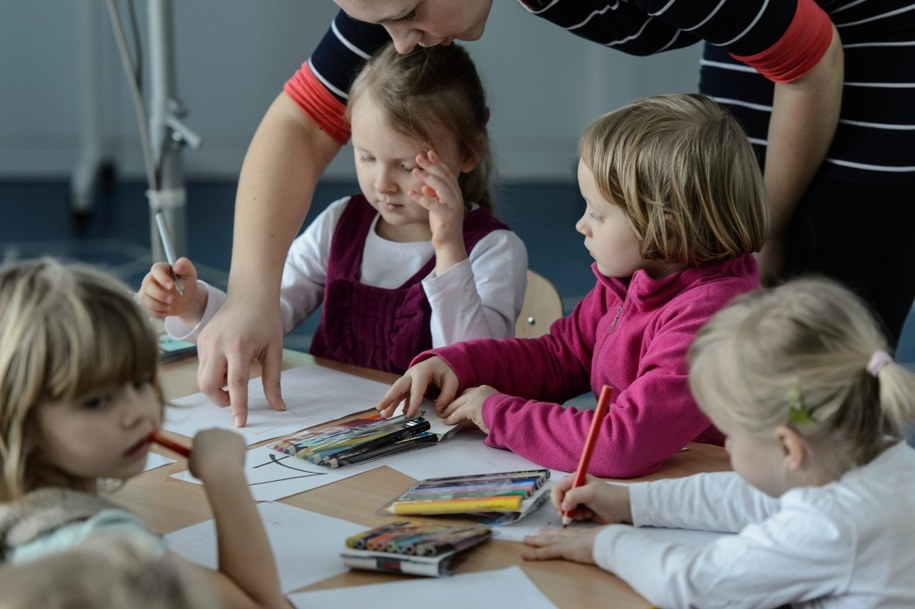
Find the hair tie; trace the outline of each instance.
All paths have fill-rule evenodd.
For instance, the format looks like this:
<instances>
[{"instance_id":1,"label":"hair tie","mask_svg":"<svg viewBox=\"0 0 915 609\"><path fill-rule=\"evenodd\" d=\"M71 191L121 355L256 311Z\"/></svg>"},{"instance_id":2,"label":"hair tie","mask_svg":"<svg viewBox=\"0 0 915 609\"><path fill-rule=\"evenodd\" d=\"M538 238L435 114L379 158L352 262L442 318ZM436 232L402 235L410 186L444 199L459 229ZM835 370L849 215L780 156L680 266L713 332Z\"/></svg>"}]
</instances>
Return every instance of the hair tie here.
<instances>
[{"instance_id":1,"label":"hair tie","mask_svg":"<svg viewBox=\"0 0 915 609\"><path fill-rule=\"evenodd\" d=\"M877 378L879 373L883 367L892 362L893 358L885 351L881 349L877 349L872 355L866 367L868 373L875 378Z\"/></svg>"},{"instance_id":2,"label":"hair tie","mask_svg":"<svg viewBox=\"0 0 915 609\"><path fill-rule=\"evenodd\" d=\"M788 395L789 415L788 419L789 423L800 426L816 423L811 410L805 401L799 386L795 385L789 391Z\"/></svg>"}]
</instances>

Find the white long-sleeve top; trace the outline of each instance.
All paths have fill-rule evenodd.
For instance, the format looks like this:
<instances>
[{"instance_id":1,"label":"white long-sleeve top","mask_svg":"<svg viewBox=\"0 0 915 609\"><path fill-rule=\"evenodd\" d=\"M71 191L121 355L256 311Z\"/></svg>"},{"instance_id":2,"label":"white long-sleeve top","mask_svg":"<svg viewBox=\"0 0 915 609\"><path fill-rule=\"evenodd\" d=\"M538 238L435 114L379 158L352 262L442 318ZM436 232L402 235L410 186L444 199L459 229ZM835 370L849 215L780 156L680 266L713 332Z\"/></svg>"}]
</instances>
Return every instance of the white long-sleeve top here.
<instances>
[{"instance_id":1,"label":"white long-sleeve top","mask_svg":"<svg viewBox=\"0 0 915 609\"><path fill-rule=\"evenodd\" d=\"M523 302L528 261L526 247L519 237L511 230L495 230L481 239L464 260L437 277L434 271L421 282L431 308L431 333L434 348L473 338L498 338L514 336L515 323ZM323 300L331 241L341 214L349 200L348 196L331 203L293 242L286 259L281 285L280 304L284 333L290 332L320 306ZM430 241L400 243L384 239L375 232L376 216L366 240L361 271L361 283L371 286L392 289L400 286L420 269L435 253ZM191 328L175 317L166 317L165 329L172 337L193 341L226 300L225 292L200 280L197 284L208 292L207 306L199 323Z\"/></svg>"},{"instance_id":2,"label":"white long-sleeve top","mask_svg":"<svg viewBox=\"0 0 915 609\"><path fill-rule=\"evenodd\" d=\"M889 448L867 465L848 472L839 480L824 486L789 490L778 499L768 497L731 472L702 474L685 478L630 485L630 502L636 526L612 525L599 532L594 545L594 559L601 568L614 572L655 605L662 608L774 608L784 606L824 609L915 608L915 451L904 442ZM644 526L697 529L740 533L723 536L707 546L695 547L661 541L638 529Z\"/></svg>"}]
</instances>

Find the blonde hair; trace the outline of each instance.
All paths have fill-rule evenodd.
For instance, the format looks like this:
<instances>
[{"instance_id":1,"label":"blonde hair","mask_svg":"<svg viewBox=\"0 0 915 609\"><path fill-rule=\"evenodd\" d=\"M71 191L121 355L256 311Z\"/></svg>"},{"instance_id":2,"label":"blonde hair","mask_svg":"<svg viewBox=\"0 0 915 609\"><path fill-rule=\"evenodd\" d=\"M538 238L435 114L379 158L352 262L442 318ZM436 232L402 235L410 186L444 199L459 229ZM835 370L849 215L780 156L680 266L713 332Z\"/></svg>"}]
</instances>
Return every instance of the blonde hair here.
<instances>
[{"instance_id":1,"label":"blonde hair","mask_svg":"<svg viewBox=\"0 0 915 609\"><path fill-rule=\"evenodd\" d=\"M58 486L80 490L94 490L94 483L75 479L44 462L41 455L32 449L37 431L34 422L35 406L48 402L79 399L92 391L123 386L142 378L148 378L161 400L162 395L157 376L158 346L156 335L125 285L107 273L80 264L65 264L48 258L12 263L0 267L0 456L3 470L0 485L0 501L19 499L26 493L42 486Z\"/></svg>"},{"instance_id":2,"label":"blonde hair","mask_svg":"<svg viewBox=\"0 0 915 609\"><path fill-rule=\"evenodd\" d=\"M768 232L769 214L766 192L758 164L746 135L732 116L722 107L707 97L695 94L673 94L641 99L600 117L587 127L579 143L580 159L593 173L598 190L606 200L619 206L624 210L641 245L641 256L646 259L697 266L760 250Z\"/></svg>"},{"instance_id":3,"label":"blonde hair","mask_svg":"<svg viewBox=\"0 0 915 609\"><path fill-rule=\"evenodd\" d=\"M782 425L790 425L815 449L819 447L845 469L865 464L882 451L890 438L900 438L906 423L915 420L915 375L899 364L889 362L873 375L866 369L875 352L888 350L886 340L866 305L848 289L826 278L801 278L770 289L761 289L742 296L714 315L698 333L689 350L689 384L697 401L707 412L718 413L742 429L758 434Z\"/></svg>"},{"instance_id":4,"label":"blonde hair","mask_svg":"<svg viewBox=\"0 0 915 609\"><path fill-rule=\"evenodd\" d=\"M476 158L476 166L469 172L460 174L458 182L466 203L473 202L488 210L492 208L492 192L493 160L487 129L489 115L484 88L473 61L465 49L457 44L420 47L405 55L397 53L391 43L372 55L350 87L347 109L347 119L356 100L367 98L381 109L396 132L427 147L432 147L437 136L450 135L458 141L461 151Z\"/></svg>"},{"instance_id":5,"label":"blonde hair","mask_svg":"<svg viewBox=\"0 0 915 609\"><path fill-rule=\"evenodd\" d=\"M0 568L0 609L121 609L127 607L143 607L147 609L217 609L220 605L208 582L201 576L176 568L162 549L150 539L136 535L103 534L90 537L71 549L51 554L20 564L6 564Z\"/></svg>"}]
</instances>

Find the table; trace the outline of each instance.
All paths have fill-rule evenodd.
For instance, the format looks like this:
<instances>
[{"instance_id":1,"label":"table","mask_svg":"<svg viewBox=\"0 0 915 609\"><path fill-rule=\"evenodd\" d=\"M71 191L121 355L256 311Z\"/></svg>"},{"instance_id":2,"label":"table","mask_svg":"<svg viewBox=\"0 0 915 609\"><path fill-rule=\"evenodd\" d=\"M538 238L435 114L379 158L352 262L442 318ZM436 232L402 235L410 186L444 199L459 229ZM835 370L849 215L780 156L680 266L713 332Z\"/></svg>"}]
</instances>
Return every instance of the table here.
<instances>
[{"instance_id":1,"label":"table","mask_svg":"<svg viewBox=\"0 0 915 609\"><path fill-rule=\"evenodd\" d=\"M646 609L649 604L621 580L595 566L559 561L526 562L520 558L520 545L515 542L493 540L473 550L455 564L454 573L499 569L518 565L552 602L562 609L601 608ZM145 472L127 482L111 498L137 513L154 530L164 534L210 519L212 515L202 487L168 477L187 468L180 462ZM371 471L281 500L285 503L315 512L371 527L390 521L393 517L376 514L377 508L414 482L411 478L384 465ZM702 471L720 471L729 469L728 458L721 447L692 442L685 450L672 457L660 471L638 480L683 476ZM197 392L195 358L162 366L162 380L166 398L172 399ZM320 365L382 382L392 382L396 375L339 363L286 350L283 362L284 369L300 365ZM301 589L303 591L362 585L390 581L391 575L360 571L351 571Z\"/></svg>"}]
</instances>

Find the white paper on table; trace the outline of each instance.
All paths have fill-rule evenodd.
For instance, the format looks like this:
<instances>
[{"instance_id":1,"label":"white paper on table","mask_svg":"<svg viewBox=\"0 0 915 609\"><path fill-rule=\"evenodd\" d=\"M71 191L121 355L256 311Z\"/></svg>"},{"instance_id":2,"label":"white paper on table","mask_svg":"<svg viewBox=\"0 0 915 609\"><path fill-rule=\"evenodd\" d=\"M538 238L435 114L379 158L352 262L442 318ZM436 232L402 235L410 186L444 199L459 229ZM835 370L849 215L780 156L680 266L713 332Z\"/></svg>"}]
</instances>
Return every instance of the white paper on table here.
<instances>
[{"instance_id":1,"label":"white paper on table","mask_svg":"<svg viewBox=\"0 0 915 609\"><path fill-rule=\"evenodd\" d=\"M470 607L497 607L501 609L557 609L524 573L520 567L515 566L504 569L456 575L450 577L405 579L401 576L387 583L290 594L288 598L297 609L312 609L316 607L370 607L374 609L428 609L431 605L438 609L466 609Z\"/></svg>"},{"instance_id":2,"label":"white paper on table","mask_svg":"<svg viewBox=\"0 0 915 609\"><path fill-rule=\"evenodd\" d=\"M276 561L281 587L285 593L346 572L348 568L344 566L339 556L347 538L365 530L364 526L280 503L266 502L257 505ZM209 520L166 535L171 550L191 561L213 569L217 569L217 551L214 520Z\"/></svg>"},{"instance_id":3,"label":"white paper on table","mask_svg":"<svg viewBox=\"0 0 915 609\"><path fill-rule=\"evenodd\" d=\"M171 458L166 457L157 453L149 452L147 456L147 460L143 471L147 471L176 462L176 460Z\"/></svg>"},{"instance_id":4,"label":"white paper on table","mask_svg":"<svg viewBox=\"0 0 915 609\"><path fill-rule=\"evenodd\" d=\"M248 445L294 433L309 427L373 408L388 389L390 385L316 365L307 365L283 371L281 376L282 392L287 411L275 411L268 405L260 378L250 379L248 387L248 418L245 428L235 428L232 421L231 409L217 407L202 393L172 400L166 411L163 429L191 437L206 428L226 428L240 433Z\"/></svg>"},{"instance_id":5,"label":"white paper on table","mask_svg":"<svg viewBox=\"0 0 915 609\"><path fill-rule=\"evenodd\" d=\"M403 453L386 458L379 463L386 465L418 480L437 477L516 471L543 468L528 460L510 451L493 448L483 444L483 434L475 432L459 432L443 443L433 445L418 451ZM567 473L551 470L551 478L556 476L564 477Z\"/></svg>"},{"instance_id":6,"label":"white paper on table","mask_svg":"<svg viewBox=\"0 0 915 609\"><path fill-rule=\"evenodd\" d=\"M290 455L274 451L268 445L247 451L245 460L244 472L253 497L258 501L273 501L344 479L380 466L378 461L351 465L340 468L331 468L314 464ZM173 478L197 484L203 483L186 470L170 475Z\"/></svg>"}]
</instances>

